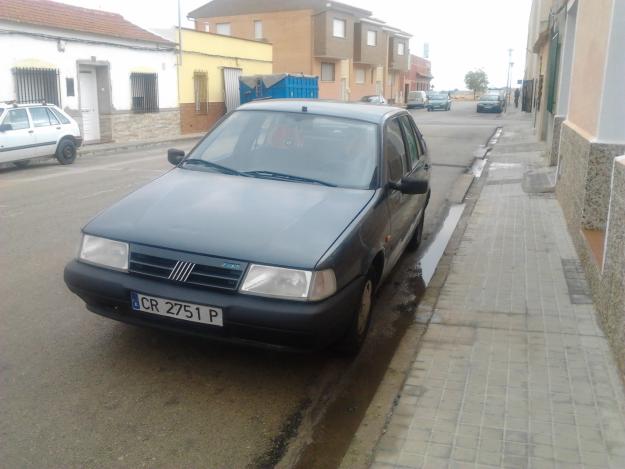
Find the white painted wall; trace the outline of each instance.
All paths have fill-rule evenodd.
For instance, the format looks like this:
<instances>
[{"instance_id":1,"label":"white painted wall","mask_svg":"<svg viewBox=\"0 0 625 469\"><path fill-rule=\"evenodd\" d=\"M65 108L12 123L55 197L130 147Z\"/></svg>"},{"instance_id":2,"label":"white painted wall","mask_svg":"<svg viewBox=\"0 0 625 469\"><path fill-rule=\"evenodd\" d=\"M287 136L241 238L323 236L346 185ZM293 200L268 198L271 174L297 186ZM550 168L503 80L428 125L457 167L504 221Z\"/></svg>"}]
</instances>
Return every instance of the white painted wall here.
<instances>
[{"instance_id":1,"label":"white painted wall","mask_svg":"<svg viewBox=\"0 0 625 469\"><path fill-rule=\"evenodd\" d=\"M178 107L176 59L176 53L172 50L163 50L164 46L151 43L118 39L15 24L0 21L0 97L0 101L15 99L15 89L12 69L16 66L35 66L45 63L59 69L60 79L61 104L63 108L79 109L78 94L78 61L91 61L93 56L98 63L106 62L110 65L111 94L113 109L119 111L131 110L130 72L158 73L159 105L161 109ZM65 78L74 78L76 97L66 96ZM59 51L57 45L58 39L65 40L65 52ZM43 35L49 37L36 37L14 32Z\"/></svg>"}]
</instances>

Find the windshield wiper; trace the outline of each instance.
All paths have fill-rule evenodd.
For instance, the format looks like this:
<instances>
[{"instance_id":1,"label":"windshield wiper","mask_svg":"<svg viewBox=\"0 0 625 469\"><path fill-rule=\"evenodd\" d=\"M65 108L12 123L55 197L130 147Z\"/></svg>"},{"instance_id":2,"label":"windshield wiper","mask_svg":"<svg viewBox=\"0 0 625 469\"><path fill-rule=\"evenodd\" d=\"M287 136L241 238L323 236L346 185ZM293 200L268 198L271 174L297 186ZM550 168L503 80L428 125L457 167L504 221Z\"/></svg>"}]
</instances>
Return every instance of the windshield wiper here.
<instances>
[{"instance_id":1,"label":"windshield wiper","mask_svg":"<svg viewBox=\"0 0 625 469\"><path fill-rule=\"evenodd\" d=\"M234 169L230 168L208 161L196 158L190 158L182 161L182 165L188 164L199 165L212 168L217 170L220 172L227 174L244 176L244 174Z\"/></svg>"},{"instance_id":2,"label":"windshield wiper","mask_svg":"<svg viewBox=\"0 0 625 469\"><path fill-rule=\"evenodd\" d=\"M293 175L277 172L261 170L256 171L252 171L244 172L243 175L248 175L248 176L264 178L272 179L289 181L304 182L318 184L331 187L336 187L338 185L327 182L320 180Z\"/></svg>"}]
</instances>

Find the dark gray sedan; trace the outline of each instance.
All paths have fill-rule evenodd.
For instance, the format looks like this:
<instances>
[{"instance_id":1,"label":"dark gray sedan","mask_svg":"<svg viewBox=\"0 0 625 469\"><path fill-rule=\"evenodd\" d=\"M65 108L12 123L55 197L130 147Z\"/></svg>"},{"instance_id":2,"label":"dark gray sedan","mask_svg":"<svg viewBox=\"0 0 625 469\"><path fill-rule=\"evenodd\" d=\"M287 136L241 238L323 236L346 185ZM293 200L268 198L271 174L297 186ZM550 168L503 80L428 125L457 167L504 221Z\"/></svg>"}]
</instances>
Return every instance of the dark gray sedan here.
<instances>
[{"instance_id":1,"label":"dark gray sedan","mask_svg":"<svg viewBox=\"0 0 625 469\"><path fill-rule=\"evenodd\" d=\"M82 298L90 311L120 321L226 340L300 349L321 348L332 344L349 353L357 353L368 331L374 293L407 247L416 248L421 240L425 210L430 197L429 180L430 165L426 144L409 113L394 107L308 101L265 101L246 105L225 117L188 155L178 150L169 150L169 161L176 167L98 215L84 227L79 256L65 268L65 280L70 290Z\"/></svg>"}]
</instances>

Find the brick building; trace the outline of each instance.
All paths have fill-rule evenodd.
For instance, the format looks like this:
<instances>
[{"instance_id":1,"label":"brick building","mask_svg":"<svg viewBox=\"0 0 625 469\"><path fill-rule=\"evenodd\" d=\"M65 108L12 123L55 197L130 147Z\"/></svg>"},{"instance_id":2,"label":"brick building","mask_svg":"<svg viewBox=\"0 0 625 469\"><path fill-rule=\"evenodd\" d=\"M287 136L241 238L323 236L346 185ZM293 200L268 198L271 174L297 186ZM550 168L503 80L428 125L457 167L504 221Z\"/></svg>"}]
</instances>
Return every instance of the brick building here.
<instances>
[{"instance_id":1,"label":"brick building","mask_svg":"<svg viewBox=\"0 0 625 469\"><path fill-rule=\"evenodd\" d=\"M424 58L414 55L410 55L410 67L407 73L407 78L406 80L409 85L409 91L429 91L431 88L431 81L433 77L431 74L431 62Z\"/></svg>"},{"instance_id":2,"label":"brick building","mask_svg":"<svg viewBox=\"0 0 625 469\"><path fill-rule=\"evenodd\" d=\"M393 100L403 100L405 93L403 74L408 70L409 44L410 35L371 17L371 12L342 3L319 0L266 0L262 2L251 0L214 0L188 14L193 19L197 30L261 41L269 41L273 46L273 73L298 73L320 76L319 95L321 99L356 100L365 95L382 94Z\"/></svg>"}]
</instances>

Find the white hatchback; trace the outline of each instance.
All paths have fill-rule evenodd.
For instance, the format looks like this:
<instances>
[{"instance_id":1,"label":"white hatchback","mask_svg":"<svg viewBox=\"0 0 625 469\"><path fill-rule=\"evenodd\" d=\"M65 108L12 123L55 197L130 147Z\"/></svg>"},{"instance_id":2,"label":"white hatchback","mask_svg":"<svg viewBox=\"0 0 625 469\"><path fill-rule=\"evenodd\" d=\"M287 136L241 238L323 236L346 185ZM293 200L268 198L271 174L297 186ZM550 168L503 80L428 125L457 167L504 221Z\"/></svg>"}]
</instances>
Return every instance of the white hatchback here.
<instances>
[{"instance_id":1,"label":"white hatchback","mask_svg":"<svg viewBox=\"0 0 625 469\"><path fill-rule=\"evenodd\" d=\"M83 142L77 122L56 106L47 104L6 104L0 103L0 163L12 162L17 166L26 166L32 158L54 156L62 164L72 164L76 157L77 149Z\"/></svg>"}]
</instances>

